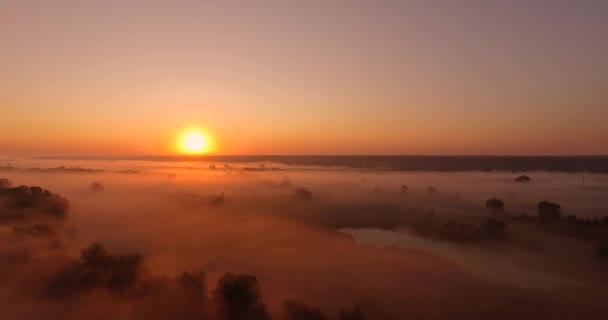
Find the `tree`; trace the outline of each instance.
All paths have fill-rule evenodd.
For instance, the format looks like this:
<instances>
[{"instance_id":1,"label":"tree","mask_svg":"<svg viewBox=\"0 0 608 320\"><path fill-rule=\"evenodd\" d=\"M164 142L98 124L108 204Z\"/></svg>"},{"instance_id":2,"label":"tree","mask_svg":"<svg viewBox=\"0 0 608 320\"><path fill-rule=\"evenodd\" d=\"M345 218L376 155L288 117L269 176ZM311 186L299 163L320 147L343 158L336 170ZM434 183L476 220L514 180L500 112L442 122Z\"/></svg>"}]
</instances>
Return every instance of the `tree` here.
<instances>
[{"instance_id":1,"label":"tree","mask_svg":"<svg viewBox=\"0 0 608 320\"><path fill-rule=\"evenodd\" d=\"M560 205L549 201L542 201L538 203L537 208L538 217L540 222L551 222L559 220L561 218Z\"/></svg>"},{"instance_id":2,"label":"tree","mask_svg":"<svg viewBox=\"0 0 608 320\"><path fill-rule=\"evenodd\" d=\"M105 188L101 183L97 182L92 182L90 186L90 190L93 192L100 192L104 191Z\"/></svg>"},{"instance_id":3,"label":"tree","mask_svg":"<svg viewBox=\"0 0 608 320\"><path fill-rule=\"evenodd\" d=\"M261 300L261 293L257 279L253 276L230 273L225 273L218 281L216 289L213 294L215 300L222 308L222 313L224 319L231 320L262 320L269 319L266 307Z\"/></svg>"}]
</instances>

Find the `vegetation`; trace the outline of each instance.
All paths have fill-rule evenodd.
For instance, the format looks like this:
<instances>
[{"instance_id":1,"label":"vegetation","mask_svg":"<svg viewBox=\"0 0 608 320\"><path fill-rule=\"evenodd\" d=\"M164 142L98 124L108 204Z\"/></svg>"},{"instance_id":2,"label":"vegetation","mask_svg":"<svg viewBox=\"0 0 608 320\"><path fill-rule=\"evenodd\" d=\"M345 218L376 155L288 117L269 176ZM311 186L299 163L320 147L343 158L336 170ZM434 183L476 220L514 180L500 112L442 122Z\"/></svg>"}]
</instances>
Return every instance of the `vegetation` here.
<instances>
[{"instance_id":1,"label":"vegetation","mask_svg":"<svg viewBox=\"0 0 608 320\"><path fill-rule=\"evenodd\" d=\"M16 221L21 220L33 215L38 215L42 214L49 215L55 218L62 219L66 216L70 206L68 201L64 198L38 186L21 186L9 188L0 188L0 222Z\"/></svg>"},{"instance_id":2,"label":"vegetation","mask_svg":"<svg viewBox=\"0 0 608 320\"><path fill-rule=\"evenodd\" d=\"M560 210L561 206L555 203L548 201L542 201L538 203L537 208L538 217L540 222L545 223L554 222L560 220L561 216Z\"/></svg>"},{"instance_id":3,"label":"vegetation","mask_svg":"<svg viewBox=\"0 0 608 320\"><path fill-rule=\"evenodd\" d=\"M93 192L100 192L104 191L105 188L101 183L97 182L92 182L90 186L90 190Z\"/></svg>"}]
</instances>

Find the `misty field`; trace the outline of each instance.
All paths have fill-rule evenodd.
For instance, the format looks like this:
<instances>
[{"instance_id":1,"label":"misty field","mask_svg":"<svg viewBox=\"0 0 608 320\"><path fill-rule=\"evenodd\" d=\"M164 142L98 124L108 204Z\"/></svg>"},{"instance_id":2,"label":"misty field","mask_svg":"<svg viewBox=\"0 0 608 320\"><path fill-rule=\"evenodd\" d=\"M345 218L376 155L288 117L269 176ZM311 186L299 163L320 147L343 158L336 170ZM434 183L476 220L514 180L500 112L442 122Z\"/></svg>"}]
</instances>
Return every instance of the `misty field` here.
<instances>
[{"instance_id":1,"label":"misty field","mask_svg":"<svg viewBox=\"0 0 608 320\"><path fill-rule=\"evenodd\" d=\"M512 319L517 318L600 319L608 310L603 301L608 290L608 174L525 172L531 181L515 182L521 172L409 172L263 163L29 160L4 166L0 173L4 185L0 185L0 303L5 319L105 319L109 318L166 319L370 319ZM49 191L26 188L18 186L38 186Z\"/></svg>"}]
</instances>

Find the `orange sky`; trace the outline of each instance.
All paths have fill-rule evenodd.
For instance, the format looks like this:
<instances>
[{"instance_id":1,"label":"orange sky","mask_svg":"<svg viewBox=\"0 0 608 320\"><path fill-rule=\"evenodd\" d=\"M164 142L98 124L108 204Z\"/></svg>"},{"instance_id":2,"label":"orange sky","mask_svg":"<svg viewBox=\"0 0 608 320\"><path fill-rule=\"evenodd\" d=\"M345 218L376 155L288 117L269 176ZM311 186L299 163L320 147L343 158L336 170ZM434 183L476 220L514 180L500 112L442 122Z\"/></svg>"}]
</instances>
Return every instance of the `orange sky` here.
<instances>
[{"instance_id":1,"label":"orange sky","mask_svg":"<svg viewBox=\"0 0 608 320\"><path fill-rule=\"evenodd\" d=\"M606 85L608 70L608 2L592 1L363 1L202 1L28 1L0 0L0 155L122 155L175 153L175 137L185 128L198 127L210 133L218 154L608 154L608 91Z\"/></svg>"}]
</instances>

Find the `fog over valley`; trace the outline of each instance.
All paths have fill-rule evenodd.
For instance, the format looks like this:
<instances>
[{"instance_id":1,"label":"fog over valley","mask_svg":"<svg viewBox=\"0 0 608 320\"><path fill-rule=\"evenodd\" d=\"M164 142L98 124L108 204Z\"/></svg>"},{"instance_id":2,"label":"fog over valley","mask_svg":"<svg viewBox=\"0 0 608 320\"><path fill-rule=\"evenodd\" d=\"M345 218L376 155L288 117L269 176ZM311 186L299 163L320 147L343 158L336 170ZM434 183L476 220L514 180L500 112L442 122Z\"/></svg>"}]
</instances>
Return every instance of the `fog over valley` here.
<instances>
[{"instance_id":1,"label":"fog over valley","mask_svg":"<svg viewBox=\"0 0 608 320\"><path fill-rule=\"evenodd\" d=\"M270 162L235 163L123 160L40 160L14 159L1 170L0 194L0 300L7 319L37 318L56 319L106 318L143 319L177 317L183 319L441 319L446 317L511 319L526 316L561 319L598 318L608 310L603 302L608 278L608 175L590 173L477 171L435 172L393 171L321 166L302 167ZM524 174L529 180L516 179Z\"/></svg>"}]
</instances>

